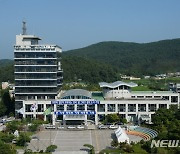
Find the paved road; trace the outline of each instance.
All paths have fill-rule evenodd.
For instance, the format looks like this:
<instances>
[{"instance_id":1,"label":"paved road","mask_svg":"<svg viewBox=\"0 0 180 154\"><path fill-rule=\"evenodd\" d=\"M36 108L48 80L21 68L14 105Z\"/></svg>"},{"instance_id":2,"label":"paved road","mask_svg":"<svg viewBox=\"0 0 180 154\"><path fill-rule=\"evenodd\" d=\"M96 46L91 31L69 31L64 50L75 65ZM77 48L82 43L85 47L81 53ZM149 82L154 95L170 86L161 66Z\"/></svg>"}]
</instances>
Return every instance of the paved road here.
<instances>
[{"instance_id":1,"label":"paved road","mask_svg":"<svg viewBox=\"0 0 180 154\"><path fill-rule=\"evenodd\" d=\"M94 146L95 147L95 151L98 152L105 148L110 147L111 142L114 137L114 131L112 130L84 130L80 131L74 130L68 131L70 130L53 130L49 131L47 130L41 132L36 135L39 140L35 139L31 140L31 142L28 147L34 151L41 149L45 150L47 146L51 145L49 144L54 144L58 146L57 150L55 151L78 151L84 151L85 153L85 147L82 145L86 144L90 144ZM133 137L133 141L136 138L138 137Z\"/></svg>"}]
</instances>

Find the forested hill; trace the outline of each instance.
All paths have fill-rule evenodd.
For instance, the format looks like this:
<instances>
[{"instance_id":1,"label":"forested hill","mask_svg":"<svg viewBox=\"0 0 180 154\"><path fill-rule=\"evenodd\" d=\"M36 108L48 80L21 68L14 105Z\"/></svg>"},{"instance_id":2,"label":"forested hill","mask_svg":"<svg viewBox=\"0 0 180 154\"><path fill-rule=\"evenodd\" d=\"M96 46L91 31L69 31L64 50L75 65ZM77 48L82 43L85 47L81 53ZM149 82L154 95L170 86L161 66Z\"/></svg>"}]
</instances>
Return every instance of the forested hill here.
<instances>
[{"instance_id":1,"label":"forested hill","mask_svg":"<svg viewBox=\"0 0 180 154\"><path fill-rule=\"evenodd\" d=\"M88 46L88 47L63 52L63 57L70 56L74 56L83 57L103 62L104 63L109 64L115 67L122 72L127 74L136 75L154 75L154 74L170 72L180 71L180 39L174 39L170 40L164 40L156 42L138 44L140 43L118 42L102 42Z\"/></svg>"},{"instance_id":2,"label":"forested hill","mask_svg":"<svg viewBox=\"0 0 180 154\"><path fill-rule=\"evenodd\" d=\"M111 82L117 80L118 72L118 71L111 66L108 65L103 63L98 62L94 60L89 60L89 59L71 56L67 56L62 59L63 74L64 80L64 81L68 81L72 82L73 81L77 81L78 79L82 79L83 82L96 83L103 81ZM0 83L4 81L10 81L12 84L14 81L14 72L13 74L14 69L13 64L13 60L6 60L2 59L1 61L0 59Z\"/></svg>"},{"instance_id":3,"label":"forested hill","mask_svg":"<svg viewBox=\"0 0 180 154\"><path fill-rule=\"evenodd\" d=\"M82 79L82 81L93 83L97 83L101 81L111 82L113 81L120 80L120 73L124 73L128 75L133 75L137 76L146 75L152 75L161 73L180 71L180 39L174 39L172 40L167 40L149 43L140 44L136 43L120 42L103 42L88 46L84 48L68 51L62 53L62 65L64 72L64 80L69 81L74 81L78 79ZM13 65L13 60L0 60L0 82L4 81L8 81L14 82Z\"/></svg>"}]
</instances>

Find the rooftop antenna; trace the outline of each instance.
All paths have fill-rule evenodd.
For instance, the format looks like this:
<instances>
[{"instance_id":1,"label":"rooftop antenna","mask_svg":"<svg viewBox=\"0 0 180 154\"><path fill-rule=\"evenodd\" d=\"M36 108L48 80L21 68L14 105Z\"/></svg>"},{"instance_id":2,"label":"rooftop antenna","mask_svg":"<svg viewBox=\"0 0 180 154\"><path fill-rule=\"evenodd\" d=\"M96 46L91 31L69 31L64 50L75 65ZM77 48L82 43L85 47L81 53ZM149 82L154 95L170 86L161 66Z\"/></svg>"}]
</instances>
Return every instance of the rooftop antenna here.
<instances>
[{"instance_id":1,"label":"rooftop antenna","mask_svg":"<svg viewBox=\"0 0 180 154\"><path fill-rule=\"evenodd\" d=\"M22 29L23 31L22 35L26 35L27 33L26 29L27 31L26 27L26 23L27 22L23 21L23 25Z\"/></svg>"}]
</instances>

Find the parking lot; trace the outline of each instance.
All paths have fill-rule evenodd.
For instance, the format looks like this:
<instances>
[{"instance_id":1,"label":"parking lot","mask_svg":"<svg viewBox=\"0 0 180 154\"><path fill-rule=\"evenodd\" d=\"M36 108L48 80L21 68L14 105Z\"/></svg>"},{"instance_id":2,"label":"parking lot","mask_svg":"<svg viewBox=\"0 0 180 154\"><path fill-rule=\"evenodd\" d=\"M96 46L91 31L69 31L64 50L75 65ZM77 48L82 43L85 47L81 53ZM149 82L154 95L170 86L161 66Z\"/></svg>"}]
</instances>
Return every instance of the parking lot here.
<instances>
[{"instance_id":1,"label":"parking lot","mask_svg":"<svg viewBox=\"0 0 180 154\"><path fill-rule=\"evenodd\" d=\"M81 152L79 151L87 153L85 151L86 148L82 145L86 144L90 144L94 146L95 147L95 151L98 152L105 148L110 147L111 142L115 136L114 134L114 130L106 129L102 130L48 130L42 131L35 135L34 139L32 139L30 144L29 144L28 148L34 150L32 151L37 151L38 149L42 150L41 149L45 150L47 146L51 145L49 144L54 144L58 147L56 151L60 152L58 153L65 151L75 151L80 153ZM130 140L139 140L142 139L134 136L133 136L129 136L130 138Z\"/></svg>"},{"instance_id":2,"label":"parking lot","mask_svg":"<svg viewBox=\"0 0 180 154\"><path fill-rule=\"evenodd\" d=\"M55 151L83 151L84 148L85 150L84 144L90 144L94 146L96 151L99 151L109 146L110 146L114 132L113 130L44 130L46 131L41 131L41 132L35 135L34 139L31 140L31 142L28 147L34 151L38 150L39 149L44 149L51 144L54 144L58 146L57 150Z\"/></svg>"}]
</instances>

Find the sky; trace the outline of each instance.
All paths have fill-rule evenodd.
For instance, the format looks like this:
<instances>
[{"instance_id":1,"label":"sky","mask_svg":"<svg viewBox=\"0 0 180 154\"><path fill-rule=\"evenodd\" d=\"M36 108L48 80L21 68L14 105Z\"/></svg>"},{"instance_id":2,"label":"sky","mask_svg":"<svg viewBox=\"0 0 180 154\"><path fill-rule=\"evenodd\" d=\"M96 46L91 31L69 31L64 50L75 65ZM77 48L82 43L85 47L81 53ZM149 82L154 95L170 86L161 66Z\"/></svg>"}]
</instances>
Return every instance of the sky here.
<instances>
[{"instance_id":1,"label":"sky","mask_svg":"<svg viewBox=\"0 0 180 154\"><path fill-rule=\"evenodd\" d=\"M42 38L41 44L56 44L62 47L63 51L80 48L96 43L104 41L114 41L131 42L144 43L167 39L180 38L180 0L0 0L0 59L13 59L13 46L15 43L15 35L22 34L22 21L25 20L27 24L27 34L33 34Z\"/></svg>"}]
</instances>

